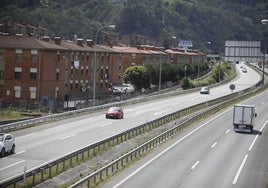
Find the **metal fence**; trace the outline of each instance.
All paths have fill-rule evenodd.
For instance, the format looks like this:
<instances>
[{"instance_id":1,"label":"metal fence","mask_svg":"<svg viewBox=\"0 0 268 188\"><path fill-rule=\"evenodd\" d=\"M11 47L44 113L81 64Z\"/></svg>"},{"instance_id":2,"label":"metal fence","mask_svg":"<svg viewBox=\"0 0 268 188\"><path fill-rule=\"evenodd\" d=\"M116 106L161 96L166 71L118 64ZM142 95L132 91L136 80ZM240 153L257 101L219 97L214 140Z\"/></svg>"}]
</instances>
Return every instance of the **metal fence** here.
<instances>
[{"instance_id":1,"label":"metal fence","mask_svg":"<svg viewBox=\"0 0 268 188\"><path fill-rule=\"evenodd\" d=\"M157 147L168 139L172 137L181 131L181 130L202 118L217 111L221 109L226 105L232 103L240 98L247 97L248 94L244 95L237 96L233 96L232 93L229 97L225 98L227 101L218 104L198 114L197 114L174 127L164 132L131 151L127 153L115 160L103 167L91 174L87 176L70 186L69 188L84 187L93 187L97 185L101 182L106 178L116 173L128 165L134 160L136 160L145 155L149 151ZM164 119L170 119L174 114L176 118L178 112L165 116ZM160 122L162 118L158 119Z\"/></svg>"},{"instance_id":2,"label":"metal fence","mask_svg":"<svg viewBox=\"0 0 268 188\"><path fill-rule=\"evenodd\" d=\"M165 116L138 126L121 133L105 139L99 142L80 149L48 163L44 165L37 167L33 169L25 170L25 172L17 175L17 176L6 181L0 183L0 187L13 187L32 186L36 185L58 174L83 162L92 158L98 154L109 148L117 145L121 143L138 135L142 134L151 130L159 126L179 118L210 106L234 99L241 95L250 91L256 88L258 84L253 87L237 93L235 93L216 99L202 103L186 108ZM124 163L137 154L133 154L123 155L126 157L122 157L121 162L124 166ZM188 120L179 127L184 127L188 123L195 121L199 117L194 117ZM93 181L91 177L89 177L90 181L96 182L96 180ZM56 118L56 115L52 115L51 118ZM103 170L98 173L102 174ZM38 121L42 121L41 117ZM161 135L158 139L162 139ZM148 148L148 145L143 146ZM178 131L181 128L177 128ZM67 112L70 113L75 113L73 112ZM173 130L176 132L176 129ZM172 132L166 134L170 134ZM114 164L117 166L118 164Z\"/></svg>"},{"instance_id":3,"label":"metal fence","mask_svg":"<svg viewBox=\"0 0 268 188\"><path fill-rule=\"evenodd\" d=\"M109 148L117 145L127 140L156 128L159 126L199 110L215 105L217 107L210 109L210 110L191 118L180 124L176 127L158 136L148 143L146 143L139 147L140 149L124 155L107 166L100 169L91 175L84 178L73 186L86 184L91 186L97 183L97 179L101 180L106 176L118 170L127 164L131 160L145 152L147 150L163 141L186 126L214 110L222 105L224 101L232 101L239 97L243 97L258 87L262 83L260 82L253 87L212 100L189 107L157 119L138 126L121 133L108 138L68 154L65 156L54 160L44 165L31 169L25 171L13 178L11 178L4 182L0 182L0 187L12 187L33 186L38 184L58 174L83 162L92 158L98 154ZM111 105L122 105L131 104L147 100L151 100L152 96L148 97L144 97L116 103L112 104L104 105L57 114L50 115L45 117L36 118L32 120L28 120L17 123L12 123L7 125L1 126L1 131L13 128L16 128L42 122L50 121L67 116L74 115L78 113L84 113L89 111L93 111L105 108ZM160 97L158 95L152 97Z\"/></svg>"}]
</instances>

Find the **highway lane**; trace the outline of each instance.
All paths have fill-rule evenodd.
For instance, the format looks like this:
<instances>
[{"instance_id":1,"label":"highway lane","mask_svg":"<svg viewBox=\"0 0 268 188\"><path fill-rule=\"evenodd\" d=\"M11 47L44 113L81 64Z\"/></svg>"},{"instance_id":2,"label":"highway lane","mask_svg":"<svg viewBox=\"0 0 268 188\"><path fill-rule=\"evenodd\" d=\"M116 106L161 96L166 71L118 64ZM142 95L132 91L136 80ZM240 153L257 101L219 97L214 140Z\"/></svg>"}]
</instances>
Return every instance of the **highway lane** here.
<instances>
[{"instance_id":1,"label":"highway lane","mask_svg":"<svg viewBox=\"0 0 268 188\"><path fill-rule=\"evenodd\" d=\"M160 188L164 187L169 188L193 188L198 187L202 188L213 187L227 187L250 188L255 187L266 188L268 184L268 116L267 111L268 107L268 91L267 91L242 103L247 104L256 105L258 116L255 123L253 134L235 133L232 129L232 108L223 111L204 121L196 123L195 127L172 141L154 152L113 178L101 187L104 188L111 187L115 188L126 187L131 188L138 187L145 188L149 187Z\"/></svg>"},{"instance_id":2,"label":"highway lane","mask_svg":"<svg viewBox=\"0 0 268 188\"><path fill-rule=\"evenodd\" d=\"M231 92L229 88L230 83L221 86L213 88L212 87L210 95L201 95L197 92L157 100L135 105L129 106L125 108L125 118L122 120L112 120L104 118L104 112L100 112L88 115L51 123L44 125L19 131L13 133L16 138L16 154L8 156L0 160L0 180L4 180L17 174L18 173L23 172L24 168L30 169L53 160L73 151L99 141L109 136L117 134L126 130L157 118L170 113L201 102L222 96ZM248 68L248 73L242 73L240 68L238 68L238 77L232 82L237 85L236 90L240 90L249 87L258 82L261 78L259 74Z\"/></svg>"}]
</instances>

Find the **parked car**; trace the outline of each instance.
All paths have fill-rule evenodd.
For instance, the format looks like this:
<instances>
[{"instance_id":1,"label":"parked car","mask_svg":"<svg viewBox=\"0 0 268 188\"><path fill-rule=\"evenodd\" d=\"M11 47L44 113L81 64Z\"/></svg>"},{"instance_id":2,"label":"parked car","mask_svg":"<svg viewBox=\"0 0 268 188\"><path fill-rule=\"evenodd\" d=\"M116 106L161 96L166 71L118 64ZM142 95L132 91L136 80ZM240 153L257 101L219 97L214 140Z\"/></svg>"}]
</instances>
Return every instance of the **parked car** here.
<instances>
[{"instance_id":1,"label":"parked car","mask_svg":"<svg viewBox=\"0 0 268 188\"><path fill-rule=\"evenodd\" d=\"M107 111L105 115L106 117L107 118L113 118L122 119L124 115L123 109L121 107L117 107L118 106L114 107L110 107Z\"/></svg>"},{"instance_id":2,"label":"parked car","mask_svg":"<svg viewBox=\"0 0 268 188\"><path fill-rule=\"evenodd\" d=\"M210 90L209 87L205 86L206 87L202 87L200 91L200 94L210 94Z\"/></svg>"},{"instance_id":3,"label":"parked car","mask_svg":"<svg viewBox=\"0 0 268 188\"><path fill-rule=\"evenodd\" d=\"M0 133L0 156L3 157L4 157L6 153L9 153L14 154L15 152L15 139L12 134L4 133Z\"/></svg>"}]
</instances>

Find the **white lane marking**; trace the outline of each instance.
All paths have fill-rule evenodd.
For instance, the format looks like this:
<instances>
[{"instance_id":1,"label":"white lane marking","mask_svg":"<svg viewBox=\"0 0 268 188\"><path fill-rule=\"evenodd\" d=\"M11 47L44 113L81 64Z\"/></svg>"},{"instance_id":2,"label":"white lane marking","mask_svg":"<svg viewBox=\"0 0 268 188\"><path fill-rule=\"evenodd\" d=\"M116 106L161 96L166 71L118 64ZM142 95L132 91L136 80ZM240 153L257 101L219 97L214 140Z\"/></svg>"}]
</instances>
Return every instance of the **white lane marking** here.
<instances>
[{"instance_id":1,"label":"white lane marking","mask_svg":"<svg viewBox=\"0 0 268 188\"><path fill-rule=\"evenodd\" d=\"M113 123L108 123L100 125L100 127L104 127L108 125L111 125Z\"/></svg>"},{"instance_id":2,"label":"white lane marking","mask_svg":"<svg viewBox=\"0 0 268 188\"><path fill-rule=\"evenodd\" d=\"M69 135L65 137L59 138L62 140L72 137L78 134L71 134L73 135Z\"/></svg>"},{"instance_id":3,"label":"white lane marking","mask_svg":"<svg viewBox=\"0 0 268 188\"><path fill-rule=\"evenodd\" d=\"M192 170L198 165L200 161L196 161L196 163L191 167L191 171Z\"/></svg>"},{"instance_id":4,"label":"white lane marking","mask_svg":"<svg viewBox=\"0 0 268 188\"><path fill-rule=\"evenodd\" d=\"M217 144L217 142L215 142L212 146L211 144L211 148L214 148Z\"/></svg>"},{"instance_id":5,"label":"white lane marking","mask_svg":"<svg viewBox=\"0 0 268 188\"><path fill-rule=\"evenodd\" d=\"M50 128L43 130L45 131L49 131L57 129L63 128L69 125L71 125L71 123L67 124L60 126Z\"/></svg>"},{"instance_id":6,"label":"white lane marking","mask_svg":"<svg viewBox=\"0 0 268 188\"><path fill-rule=\"evenodd\" d=\"M225 135L226 134L230 132L230 129L229 129L225 131Z\"/></svg>"},{"instance_id":7,"label":"white lane marking","mask_svg":"<svg viewBox=\"0 0 268 188\"><path fill-rule=\"evenodd\" d=\"M252 151L250 150L254 147L253 146L255 143L259 135L256 135L256 136L250 146L248 150L248 151Z\"/></svg>"},{"instance_id":8,"label":"white lane marking","mask_svg":"<svg viewBox=\"0 0 268 188\"><path fill-rule=\"evenodd\" d=\"M86 118L88 119L84 119L77 121L73 121L75 122L68 123L64 125L54 127L46 129L45 130L45 131L49 131L62 128L73 125L79 123L87 122L90 121L88 120L93 118L91 118Z\"/></svg>"},{"instance_id":9,"label":"white lane marking","mask_svg":"<svg viewBox=\"0 0 268 188\"><path fill-rule=\"evenodd\" d=\"M164 111L154 113L154 115L158 115L169 111L173 109L169 109Z\"/></svg>"},{"instance_id":10,"label":"white lane marking","mask_svg":"<svg viewBox=\"0 0 268 188\"><path fill-rule=\"evenodd\" d=\"M256 141L259 136L260 135L256 135L248 150L249 151L251 151ZM268 121L265 121L265 122L261 128L260 131L262 131L265 127Z\"/></svg>"},{"instance_id":11,"label":"white lane marking","mask_svg":"<svg viewBox=\"0 0 268 188\"><path fill-rule=\"evenodd\" d=\"M263 130L267 124L268 122L268 121L267 119L261 128L260 131L264 131Z\"/></svg>"},{"instance_id":12,"label":"white lane marking","mask_svg":"<svg viewBox=\"0 0 268 188\"><path fill-rule=\"evenodd\" d=\"M193 134L206 125L231 110L233 109L231 108L223 112L206 122L190 132L181 138L176 142L167 148L150 160L136 170L121 181L112 188L117 188L140 171L151 163L164 154L174 147L179 143L181 142Z\"/></svg>"},{"instance_id":13,"label":"white lane marking","mask_svg":"<svg viewBox=\"0 0 268 188\"><path fill-rule=\"evenodd\" d=\"M242 170L246 162L248 155L249 154L246 154L237 172L232 183L232 184L236 184Z\"/></svg>"},{"instance_id":14,"label":"white lane marking","mask_svg":"<svg viewBox=\"0 0 268 188\"><path fill-rule=\"evenodd\" d=\"M18 152L14 153L17 155L25 152L25 150Z\"/></svg>"},{"instance_id":15,"label":"white lane marking","mask_svg":"<svg viewBox=\"0 0 268 188\"><path fill-rule=\"evenodd\" d=\"M30 134L25 135L23 136L17 137L14 139L20 139L34 135L36 133L32 133Z\"/></svg>"},{"instance_id":16,"label":"white lane marking","mask_svg":"<svg viewBox=\"0 0 268 188\"><path fill-rule=\"evenodd\" d=\"M14 163L11 165L1 168L0 171L4 170L11 167L24 162L26 160L22 160L20 161L19 161L15 163Z\"/></svg>"}]
</instances>

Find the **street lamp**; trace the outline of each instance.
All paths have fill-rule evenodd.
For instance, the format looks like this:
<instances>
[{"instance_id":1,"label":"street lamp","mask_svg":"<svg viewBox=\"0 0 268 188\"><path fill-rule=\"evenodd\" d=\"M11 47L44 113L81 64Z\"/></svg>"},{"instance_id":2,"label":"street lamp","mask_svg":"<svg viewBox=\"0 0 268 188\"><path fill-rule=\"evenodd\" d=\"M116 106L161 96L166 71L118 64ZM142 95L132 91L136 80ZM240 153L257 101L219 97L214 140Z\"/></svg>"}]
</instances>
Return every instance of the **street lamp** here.
<instances>
[{"instance_id":1,"label":"street lamp","mask_svg":"<svg viewBox=\"0 0 268 188\"><path fill-rule=\"evenodd\" d=\"M159 75L159 85L158 90L161 91L161 84L162 70L162 54L160 58L160 62Z\"/></svg>"},{"instance_id":2,"label":"street lamp","mask_svg":"<svg viewBox=\"0 0 268 188\"><path fill-rule=\"evenodd\" d=\"M95 47L94 53L94 59L93 74L93 106L95 106L96 90L96 76L97 60L97 54L96 49ZM97 30L95 37L95 46L97 45L97 38L100 31L105 28L110 28L114 29L115 27L115 25L105 25L107 26L103 26Z\"/></svg>"},{"instance_id":3,"label":"street lamp","mask_svg":"<svg viewBox=\"0 0 268 188\"><path fill-rule=\"evenodd\" d=\"M199 88L199 84L200 70L200 64L198 60L198 72L197 76L198 86ZM210 45L212 43L210 41L206 41L201 44L206 44Z\"/></svg>"},{"instance_id":4,"label":"street lamp","mask_svg":"<svg viewBox=\"0 0 268 188\"><path fill-rule=\"evenodd\" d=\"M264 86L264 80L265 66L265 46L266 48L265 43L265 37L264 39L263 54L263 62L262 69L263 67L262 74L262 83ZM267 24L268 23L268 19L262 19L261 22L263 24Z\"/></svg>"}]
</instances>

